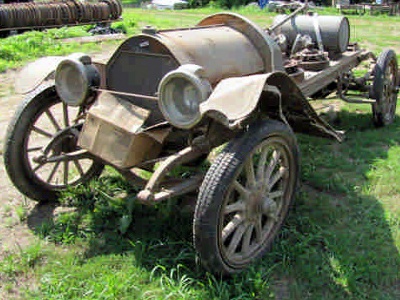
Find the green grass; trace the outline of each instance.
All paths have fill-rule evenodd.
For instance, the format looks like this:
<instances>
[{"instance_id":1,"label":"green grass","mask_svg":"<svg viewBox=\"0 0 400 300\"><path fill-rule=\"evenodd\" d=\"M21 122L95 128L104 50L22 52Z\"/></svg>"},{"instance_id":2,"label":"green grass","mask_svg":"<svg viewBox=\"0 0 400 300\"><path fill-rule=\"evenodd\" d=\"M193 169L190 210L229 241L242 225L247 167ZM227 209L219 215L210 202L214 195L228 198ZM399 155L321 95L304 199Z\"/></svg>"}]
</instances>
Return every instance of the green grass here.
<instances>
[{"instance_id":1,"label":"green grass","mask_svg":"<svg viewBox=\"0 0 400 300\"><path fill-rule=\"evenodd\" d=\"M75 28L71 28L53 29L41 32L27 32L23 34L8 37L0 40L0 72L5 70L8 68L13 68L19 66L23 63L42 56L51 55L62 55L76 51L79 45L75 43L68 44L62 43L61 39L64 38L88 35L82 26ZM83 50L92 49L99 49L94 45L85 45Z\"/></svg>"},{"instance_id":2,"label":"green grass","mask_svg":"<svg viewBox=\"0 0 400 300\"><path fill-rule=\"evenodd\" d=\"M247 271L228 279L217 278L207 273L195 263L195 255L192 245L191 227L192 217L190 212L181 210L178 198L151 208L134 202L135 190L113 171L109 169L101 180L65 193L60 201L73 209L53 215L32 227L41 243L5 256L0 265L0 279L5 290L16 293L23 299L317 299L400 299L400 122L399 109L396 121L386 128L375 129L372 124L370 106L354 105L343 105L334 123L337 128L348 132L344 143L299 134L298 139L302 155L301 188L296 198L296 203L279 237L269 253ZM131 34L139 31L142 26L149 24L162 28L192 25L216 9L177 11L143 11L139 9L126 9L123 23ZM394 34L400 26L400 18L349 16L351 24L357 24L356 32L352 34L362 44L377 52L388 46L399 46ZM241 8L240 12L264 27L271 23L274 14ZM42 210L40 205L26 215L22 208L18 215L29 223ZM36 56L50 53L45 50L32 50ZM25 61L26 57L18 57L18 64ZM75 44L68 51L77 50Z\"/></svg>"}]
</instances>

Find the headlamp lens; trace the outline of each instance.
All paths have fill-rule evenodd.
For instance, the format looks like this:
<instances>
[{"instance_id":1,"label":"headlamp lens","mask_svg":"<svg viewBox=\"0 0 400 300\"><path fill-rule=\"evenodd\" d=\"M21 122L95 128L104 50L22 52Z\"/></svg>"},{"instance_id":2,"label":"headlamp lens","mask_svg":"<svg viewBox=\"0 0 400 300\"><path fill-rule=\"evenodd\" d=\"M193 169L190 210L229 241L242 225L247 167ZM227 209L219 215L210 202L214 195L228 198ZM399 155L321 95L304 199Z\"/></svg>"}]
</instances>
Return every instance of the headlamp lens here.
<instances>
[{"instance_id":1,"label":"headlamp lens","mask_svg":"<svg viewBox=\"0 0 400 300\"><path fill-rule=\"evenodd\" d=\"M56 70L55 77L55 81L56 89L62 101L71 106L78 106L82 105L89 95L91 86L98 86L100 77L96 68L88 61L86 65L80 60L73 57L69 57L60 62Z\"/></svg>"},{"instance_id":2,"label":"headlamp lens","mask_svg":"<svg viewBox=\"0 0 400 300\"><path fill-rule=\"evenodd\" d=\"M57 91L61 99L62 100L69 105L73 106L77 106L81 105L86 98L89 89L88 80L84 69L84 65L79 61L74 59L65 59L58 65L55 78Z\"/></svg>"},{"instance_id":3,"label":"headlamp lens","mask_svg":"<svg viewBox=\"0 0 400 300\"><path fill-rule=\"evenodd\" d=\"M211 90L211 87L207 81L199 77L195 74L182 67L167 74L160 83L159 92L160 96L159 105L164 117L173 125L179 128L188 129L197 124L201 118L199 107L200 103L206 100Z\"/></svg>"}]
</instances>

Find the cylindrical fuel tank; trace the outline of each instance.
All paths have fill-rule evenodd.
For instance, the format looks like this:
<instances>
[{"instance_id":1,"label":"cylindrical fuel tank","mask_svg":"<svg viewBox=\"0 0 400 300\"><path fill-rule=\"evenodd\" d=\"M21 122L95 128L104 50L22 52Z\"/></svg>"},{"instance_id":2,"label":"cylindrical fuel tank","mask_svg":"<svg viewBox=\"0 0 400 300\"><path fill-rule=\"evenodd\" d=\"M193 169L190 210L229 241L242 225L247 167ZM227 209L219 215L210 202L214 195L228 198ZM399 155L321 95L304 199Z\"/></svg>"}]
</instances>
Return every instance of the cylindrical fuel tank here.
<instances>
[{"instance_id":1,"label":"cylindrical fuel tank","mask_svg":"<svg viewBox=\"0 0 400 300\"><path fill-rule=\"evenodd\" d=\"M147 95L154 95L157 91L158 84L165 74L181 65L188 64L195 64L204 68L205 76L212 85L216 85L221 79L277 71L284 71L281 52L275 41L259 27L248 20L238 15L229 13L220 13L208 17L202 20L196 27L157 31L151 28L146 28L142 35L131 37L122 44L114 54L107 65L107 84L108 88L129 93L141 93Z\"/></svg>"},{"instance_id":2,"label":"cylindrical fuel tank","mask_svg":"<svg viewBox=\"0 0 400 300\"><path fill-rule=\"evenodd\" d=\"M224 78L238 76L260 73L264 71L264 64L259 52L247 37L233 28L226 26L218 26L209 28L197 28L189 30L184 30L160 32L158 35L159 40L167 46L175 56L179 56L180 63L190 63L199 65L204 68L206 76L211 83L215 83Z\"/></svg>"},{"instance_id":3,"label":"cylindrical fuel tank","mask_svg":"<svg viewBox=\"0 0 400 300\"><path fill-rule=\"evenodd\" d=\"M296 38L297 34L310 35L313 41L317 42L315 26L315 21L317 21L319 26L324 49L325 50L330 52L339 53L346 51L349 41L350 31L349 22L347 18L343 16L320 16L298 15L289 20L274 31L278 33L284 34L288 40L289 45L291 46ZM274 20L274 24L276 24L287 16L283 15L278 15Z\"/></svg>"}]
</instances>

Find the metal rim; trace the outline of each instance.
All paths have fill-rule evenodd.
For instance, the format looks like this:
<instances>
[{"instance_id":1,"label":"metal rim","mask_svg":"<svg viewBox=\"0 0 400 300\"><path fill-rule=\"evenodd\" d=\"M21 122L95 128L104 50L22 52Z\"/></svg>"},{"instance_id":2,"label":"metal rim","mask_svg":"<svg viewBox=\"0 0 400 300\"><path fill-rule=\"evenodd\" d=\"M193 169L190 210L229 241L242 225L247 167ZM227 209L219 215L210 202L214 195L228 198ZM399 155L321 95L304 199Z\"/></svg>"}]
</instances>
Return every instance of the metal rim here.
<instances>
[{"instance_id":1,"label":"metal rim","mask_svg":"<svg viewBox=\"0 0 400 300\"><path fill-rule=\"evenodd\" d=\"M234 267L240 267L247 264L259 255L272 241L283 222L290 205L292 183L295 179L293 166L290 166L292 155L286 141L280 137L271 137L259 144L250 154L237 173L227 193L220 213L219 234L219 246L223 257L226 263Z\"/></svg>"}]
</instances>

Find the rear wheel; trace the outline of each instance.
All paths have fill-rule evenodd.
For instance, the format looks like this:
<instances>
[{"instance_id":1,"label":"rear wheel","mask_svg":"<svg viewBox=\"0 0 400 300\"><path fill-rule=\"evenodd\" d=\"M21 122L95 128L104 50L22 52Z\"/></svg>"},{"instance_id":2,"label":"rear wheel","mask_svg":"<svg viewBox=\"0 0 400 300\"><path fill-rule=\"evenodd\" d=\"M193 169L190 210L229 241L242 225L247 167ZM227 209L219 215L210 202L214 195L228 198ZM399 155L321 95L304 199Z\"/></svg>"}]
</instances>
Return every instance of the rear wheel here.
<instances>
[{"instance_id":1,"label":"rear wheel","mask_svg":"<svg viewBox=\"0 0 400 300\"><path fill-rule=\"evenodd\" d=\"M398 67L396 55L393 50L384 50L378 58L374 71L374 78L372 88L372 95L376 102L372 106L374 124L379 127L388 125L392 123L395 117L397 98L398 71Z\"/></svg>"},{"instance_id":2,"label":"rear wheel","mask_svg":"<svg viewBox=\"0 0 400 300\"><path fill-rule=\"evenodd\" d=\"M293 200L299 173L298 149L295 137L290 128L283 123L272 120L267 120L255 125L241 136L233 140L229 144L220 154L210 168L201 186L194 219L194 244L203 265L211 272L226 275L240 271L265 253L270 246L282 225L286 217Z\"/></svg>"},{"instance_id":3,"label":"rear wheel","mask_svg":"<svg viewBox=\"0 0 400 300\"><path fill-rule=\"evenodd\" d=\"M85 182L101 174L104 165L99 163L79 149L77 142L83 122L79 108L70 107L62 103L55 90L54 85L35 92L21 104L8 127L4 152L4 158L6 170L12 182L20 192L32 199L39 201L52 201L56 200L60 191L64 190L69 186Z\"/></svg>"}]
</instances>

